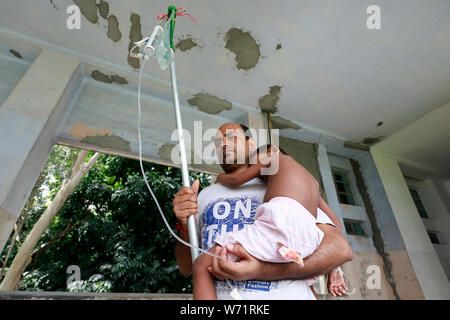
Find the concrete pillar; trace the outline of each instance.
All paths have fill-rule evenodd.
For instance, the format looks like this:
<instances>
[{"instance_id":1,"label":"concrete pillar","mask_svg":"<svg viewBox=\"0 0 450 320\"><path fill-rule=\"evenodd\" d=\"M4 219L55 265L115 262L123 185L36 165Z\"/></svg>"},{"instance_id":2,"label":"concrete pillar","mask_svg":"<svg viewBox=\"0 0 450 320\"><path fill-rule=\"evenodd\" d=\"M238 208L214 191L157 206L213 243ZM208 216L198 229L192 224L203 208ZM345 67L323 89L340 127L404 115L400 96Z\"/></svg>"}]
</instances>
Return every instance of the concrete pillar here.
<instances>
[{"instance_id":1,"label":"concrete pillar","mask_svg":"<svg viewBox=\"0 0 450 320\"><path fill-rule=\"evenodd\" d=\"M259 129L264 129L267 127L266 124L265 118L263 113L261 112L253 111L255 112L248 112L248 127L254 129L258 130Z\"/></svg>"},{"instance_id":2,"label":"concrete pillar","mask_svg":"<svg viewBox=\"0 0 450 320\"><path fill-rule=\"evenodd\" d=\"M256 148L262 145L267 144L269 140L268 141L267 131L265 131L267 128L267 124L263 113L255 111L256 112L248 112L248 127L251 129L255 130L254 133L254 138L256 142Z\"/></svg>"},{"instance_id":3,"label":"concrete pillar","mask_svg":"<svg viewBox=\"0 0 450 320\"><path fill-rule=\"evenodd\" d=\"M423 223L413 201L404 178L401 170L397 161L380 151L372 148L371 153L391 206L410 259L424 295L426 299L450 299L450 286L445 272L441 264L434 248L428 236Z\"/></svg>"},{"instance_id":4,"label":"concrete pillar","mask_svg":"<svg viewBox=\"0 0 450 320\"><path fill-rule=\"evenodd\" d=\"M51 51L42 51L32 64L4 103L0 108L0 202L0 252L2 251L6 242L35 182L38 177L56 139L56 131L71 99L81 80L81 74L78 70L79 61Z\"/></svg>"},{"instance_id":5,"label":"concrete pillar","mask_svg":"<svg viewBox=\"0 0 450 320\"><path fill-rule=\"evenodd\" d=\"M329 206L335 213L339 219L342 227L342 231L345 236L347 236L342 215L341 208L337 194L332 173L327 151L325 146L319 143L317 150L317 157L319 168L326 197L326 201Z\"/></svg>"}]
</instances>

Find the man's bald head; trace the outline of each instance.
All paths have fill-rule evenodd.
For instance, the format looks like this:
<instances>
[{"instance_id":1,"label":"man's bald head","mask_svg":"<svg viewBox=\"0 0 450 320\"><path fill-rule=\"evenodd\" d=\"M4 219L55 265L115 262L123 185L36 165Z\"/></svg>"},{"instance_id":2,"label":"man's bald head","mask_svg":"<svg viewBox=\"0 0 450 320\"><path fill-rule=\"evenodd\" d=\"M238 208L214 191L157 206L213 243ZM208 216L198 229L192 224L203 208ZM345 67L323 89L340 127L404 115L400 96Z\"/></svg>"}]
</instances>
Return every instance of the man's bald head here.
<instances>
[{"instance_id":1,"label":"man's bald head","mask_svg":"<svg viewBox=\"0 0 450 320\"><path fill-rule=\"evenodd\" d=\"M219 128L214 141L216 149L216 153L219 159L220 164L225 172L230 172L242 166L247 166L249 162L249 156L255 149L255 144L250 131L246 126L235 123L226 123Z\"/></svg>"}]
</instances>

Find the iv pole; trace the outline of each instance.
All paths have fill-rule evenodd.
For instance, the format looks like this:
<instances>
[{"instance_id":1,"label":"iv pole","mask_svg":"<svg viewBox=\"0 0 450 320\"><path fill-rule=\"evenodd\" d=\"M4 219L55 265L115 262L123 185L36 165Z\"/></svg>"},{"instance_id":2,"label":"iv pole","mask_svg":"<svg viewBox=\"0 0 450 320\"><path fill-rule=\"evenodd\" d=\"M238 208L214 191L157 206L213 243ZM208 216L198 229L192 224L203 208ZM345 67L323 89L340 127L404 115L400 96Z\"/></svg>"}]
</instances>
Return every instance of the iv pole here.
<instances>
[{"instance_id":1,"label":"iv pole","mask_svg":"<svg viewBox=\"0 0 450 320\"><path fill-rule=\"evenodd\" d=\"M176 79L175 64L175 57L173 48L171 48L170 72L173 95L175 113L175 117L177 126L178 134L180 155L182 176L183 184L184 187L190 187L189 176L187 165L186 150L185 148L184 137L181 119L181 115L179 103L177 83ZM193 215L188 217L188 223L189 241L192 246L191 249L192 262L198 257L199 253L194 247L199 247L198 242L198 236L197 236L195 219Z\"/></svg>"},{"instance_id":2,"label":"iv pole","mask_svg":"<svg viewBox=\"0 0 450 320\"><path fill-rule=\"evenodd\" d=\"M191 15L186 13L184 8L179 8L181 11L177 12L178 8L176 6L169 6L167 15L162 14L157 17L157 20L168 19L167 24L170 29L169 62L173 98L179 143L182 177L184 187L190 187L189 176L184 138L184 133L182 125L180 108L175 68L175 59L173 39L176 15L191 17L195 21ZM186 245L190 245L191 249L192 262L200 255L200 250L215 257L215 255L199 248L197 233L197 227L195 221L195 217L192 215L188 217L188 222L189 244L177 236L170 228L160 208L156 198L153 193L145 178L145 173L143 172L144 179L150 192L158 206L161 215L173 236ZM156 26L153 31L152 35L137 42L135 42L135 46L130 50L130 56L140 59L149 60L151 55L155 54L155 49L152 45L154 40L163 30L160 26ZM139 81L138 97L139 115L140 113L140 80ZM132 52L137 47L142 50L138 53ZM141 68L139 79L141 79L143 68Z\"/></svg>"}]
</instances>

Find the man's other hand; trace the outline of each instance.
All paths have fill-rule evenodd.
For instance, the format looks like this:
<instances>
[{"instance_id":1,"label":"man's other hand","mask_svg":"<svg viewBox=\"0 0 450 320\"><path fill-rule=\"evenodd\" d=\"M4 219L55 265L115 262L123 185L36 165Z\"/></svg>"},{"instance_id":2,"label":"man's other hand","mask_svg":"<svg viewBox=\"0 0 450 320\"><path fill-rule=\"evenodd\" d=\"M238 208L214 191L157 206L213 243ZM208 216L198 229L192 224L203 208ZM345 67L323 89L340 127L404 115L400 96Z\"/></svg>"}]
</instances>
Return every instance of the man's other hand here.
<instances>
[{"instance_id":1,"label":"man's other hand","mask_svg":"<svg viewBox=\"0 0 450 320\"><path fill-rule=\"evenodd\" d=\"M215 277L220 280L229 279L239 281L254 279L262 280L262 273L258 272L263 268L264 263L260 261L251 255L239 244L230 244L226 247L217 247L215 254L225 259L225 260L214 258L213 265L208 268L208 271ZM238 261L235 262L231 261L225 261L229 252L239 257Z\"/></svg>"}]
</instances>

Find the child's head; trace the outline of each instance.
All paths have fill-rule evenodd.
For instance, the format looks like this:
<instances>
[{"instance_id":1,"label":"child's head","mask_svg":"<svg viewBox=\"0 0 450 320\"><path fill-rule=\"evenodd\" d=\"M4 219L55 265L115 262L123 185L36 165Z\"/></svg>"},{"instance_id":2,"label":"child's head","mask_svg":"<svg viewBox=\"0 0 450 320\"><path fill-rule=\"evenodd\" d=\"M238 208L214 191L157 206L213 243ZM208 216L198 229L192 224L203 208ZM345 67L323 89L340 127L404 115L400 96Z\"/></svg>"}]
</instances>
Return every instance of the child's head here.
<instances>
[{"instance_id":1,"label":"child's head","mask_svg":"<svg viewBox=\"0 0 450 320\"><path fill-rule=\"evenodd\" d=\"M277 146L269 144L267 144L259 147L251 156L251 162L249 163L256 163L257 159L258 161L263 157L268 157L270 158L272 154L276 154L279 152L282 154L287 155L287 154L284 150Z\"/></svg>"}]
</instances>

